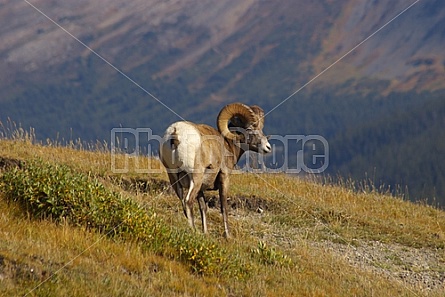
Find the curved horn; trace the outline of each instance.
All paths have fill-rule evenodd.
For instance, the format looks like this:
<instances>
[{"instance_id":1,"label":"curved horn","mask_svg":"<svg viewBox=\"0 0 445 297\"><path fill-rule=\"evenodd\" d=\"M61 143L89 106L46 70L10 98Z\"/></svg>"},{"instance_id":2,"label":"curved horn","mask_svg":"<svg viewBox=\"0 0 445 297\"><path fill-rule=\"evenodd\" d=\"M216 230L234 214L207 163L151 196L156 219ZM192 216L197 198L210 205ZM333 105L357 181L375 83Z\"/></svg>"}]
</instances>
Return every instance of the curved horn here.
<instances>
[{"instance_id":1,"label":"curved horn","mask_svg":"<svg viewBox=\"0 0 445 297\"><path fill-rule=\"evenodd\" d=\"M255 121L255 114L253 110L248 106L244 104L240 103L231 103L233 104L226 105L220 112L217 119L217 126L219 131L223 137L233 140L237 139L238 135L230 131L228 126L229 122L232 118L236 116L242 119L247 123L251 123Z\"/></svg>"}]
</instances>

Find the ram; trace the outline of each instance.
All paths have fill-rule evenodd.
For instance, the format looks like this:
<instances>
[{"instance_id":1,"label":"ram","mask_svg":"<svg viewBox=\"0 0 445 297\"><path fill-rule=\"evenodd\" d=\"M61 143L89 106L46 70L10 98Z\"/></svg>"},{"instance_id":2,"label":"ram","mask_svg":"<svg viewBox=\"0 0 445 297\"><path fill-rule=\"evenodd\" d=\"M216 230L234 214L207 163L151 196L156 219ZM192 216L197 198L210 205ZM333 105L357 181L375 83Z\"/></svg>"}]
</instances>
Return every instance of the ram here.
<instances>
[{"instance_id":1,"label":"ram","mask_svg":"<svg viewBox=\"0 0 445 297\"><path fill-rule=\"evenodd\" d=\"M264 112L259 106L250 106L240 103L232 103L224 107L220 112L217 118L217 130L211 126L184 121L174 123L167 128L161 144L160 157L161 161L165 167L172 187L181 201L185 215L191 227L195 230L193 211L193 203L197 198L201 215L203 232L207 234L207 206L204 196L204 190L218 190L222 215L224 224L224 235L229 238L229 232L227 206L227 195L229 184L229 176L243 153L250 150L260 153L267 153L271 151L271 145L263 132L264 120Z\"/></svg>"}]
</instances>

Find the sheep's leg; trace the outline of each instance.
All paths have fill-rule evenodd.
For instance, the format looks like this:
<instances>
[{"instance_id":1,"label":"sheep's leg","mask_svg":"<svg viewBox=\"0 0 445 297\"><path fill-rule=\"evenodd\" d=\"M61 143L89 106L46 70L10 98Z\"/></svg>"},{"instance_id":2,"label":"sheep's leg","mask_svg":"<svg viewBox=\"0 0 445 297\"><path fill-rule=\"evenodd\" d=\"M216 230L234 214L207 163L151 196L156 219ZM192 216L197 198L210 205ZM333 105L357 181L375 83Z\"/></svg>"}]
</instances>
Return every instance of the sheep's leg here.
<instances>
[{"instance_id":1,"label":"sheep's leg","mask_svg":"<svg viewBox=\"0 0 445 297\"><path fill-rule=\"evenodd\" d=\"M220 172L219 177L220 181L219 186L219 191L221 210L224 226L224 234L226 238L230 237L229 231L228 220L227 200L228 184L226 181L228 180L228 175Z\"/></svg>"},{"instance_id":2,"label":"sheep's leg","mask_svg":"<svg viewBox=\"0 0 445 297\"><path fill-rule=\"evenodd\" d=\"M183 190L182 186L180 182L180 179L184 178L188 178L186 175L181 177L180 178L179 174L173 173L168 173L168 178L169 176L170 183L176 194L179 198L182 204L184 214L187 219L188 217L186 210L185 201L183 198Z\"/></svg>"},{"instance_id":3,"label":"sheep's leg","mask_svg":"<svg viewBox=\"0 0 445 297\"><path fill-rule=\"evenodd\" d=\"M194 184L193 179L190 179L190 186L187 194L184 200L182 200L184 211L189 223L190 227L194 229L195 230L194 218L193 211L193 198L192 193L194 189Z\"/></svg>"},{"instance_id":4,"label":"sheep's leg","mask_svg":"<svg viewBox=\"0 0 445 297\"><path fill-rule=\"evenodd\" d=\"M183 199L183 190L181 184L180 184L178 175L173 173L169 173L168 175L170 182L171 185L177 195L182 202Z\"/></svg>"},{"instance_id":5,"label":"sheep's leg","mask_svg":"<svg viewBox=\"0 0 445 297\"><path fill-rule=\"evenodd\" d=\"M198 194L198 199L201 216L203 233L205 234L208 232L207 227L207 221L206 217L207 213L207 205L204 198L204 194L201 190Z\"/></svg>"}]
</instances>

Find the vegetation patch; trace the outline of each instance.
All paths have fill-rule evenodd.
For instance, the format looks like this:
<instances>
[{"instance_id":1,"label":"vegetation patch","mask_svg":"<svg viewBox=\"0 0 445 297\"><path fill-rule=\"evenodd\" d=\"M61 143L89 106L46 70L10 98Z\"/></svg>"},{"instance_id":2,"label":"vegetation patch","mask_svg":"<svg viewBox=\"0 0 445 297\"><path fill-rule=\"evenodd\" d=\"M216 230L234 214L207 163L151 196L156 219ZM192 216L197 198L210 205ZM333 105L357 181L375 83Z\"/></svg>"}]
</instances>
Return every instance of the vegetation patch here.
<instances>
[{"instance_id":1,"label":"vegetation patch","mask_svg":"<svg viewBox=\"0 0 445 297\"><path fill-rule=\"evenodd\" d=\"M153 178L142 178L138 177L134 178L126 178L122 177L118 178L116 177L110 177L111 181L115 184L121 187L123 190L128 191L135 193L141 193L156 194L164 192L170 191L170 185L167 181L159 179Z\"/></svg>"},{"instance_id":2,"label":"vegetation patch","mask_svg":"<svg viewBox=\"0 0 445 297\"><path fill-rule=\"evenodd\" d=\"M266 265L289 266L292 264L292 260L286 255L272 247L267 246L267 244L263 241L259 241L257 247L251 249L251 253L253 257L258 259L262 264Z\"/></svg>"},{"instance_id":3,"label":"vegetation patch","mask_svg":"<svg viewBox=\"0 0 445 297\"><path fill-rule=\"evenodd\" d=\"M174 229L162 221L152 209L147 210L143 208L133 200L108 189L93 176L77 172L65 165L52 164L41 160L33 160L21 168L15 167L7 171L0 177L1 187L9 200L16 202L28 213L34 218L41 219L47 218L56 221L65 221L73 225L97 230L106 235L138 241L146 248L159 254L166 255L189 265L192 270L199 274L227 274L245 278L250 271L240 264L236 257L229 254L215 241L203 235L193 234L185 230Z\"/></svg>"}]
</instances>

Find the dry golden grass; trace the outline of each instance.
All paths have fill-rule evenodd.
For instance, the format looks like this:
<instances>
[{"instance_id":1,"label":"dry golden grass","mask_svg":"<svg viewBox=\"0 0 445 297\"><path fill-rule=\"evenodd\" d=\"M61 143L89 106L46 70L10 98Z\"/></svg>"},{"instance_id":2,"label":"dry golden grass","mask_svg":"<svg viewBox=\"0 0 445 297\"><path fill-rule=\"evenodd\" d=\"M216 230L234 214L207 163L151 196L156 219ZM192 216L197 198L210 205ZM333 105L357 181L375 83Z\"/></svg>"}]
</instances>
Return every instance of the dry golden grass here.
<instances>
[{"instance_id":1,"label":"dry golden grass","mask_svg":"<svg viewBox=\"0 0 445 297\"><path fill-rule=\"evenodd\" d=\"M99 234L61 224L57 225L46 221L32 221L27 218L11 205L7 205L2 200L0 206L3 211L0 219L1 241L0 292L0 296L22 296L26 294L31 296L145 296L200 295L212 296L212 292L218 292L216 285L210 278L194 276L183 266L167 259L146 253L136 243L114 242ZM5 215L4 210L9 210Z\"/></svg>"},{"instance_id":2,"label":"dry golden grass","mask_svg":"<svg viewBox=\"0 0 445 297\"><path fill-rule=\"evenodd\" d=\"M404 246L408 249L424 248L443 255L445 238L445 212L427 206L414 204L374 192L359 194L346 185L331 185L280 174L240 174L231 176L231 204L242 198L256 201L264 211L257 213L257 206L234 204L229 220L234 238L227 242L222 236L222 221L218 209L211 207L209 215L210 236L229 254L237 255L243 265L250 266L250 276L238 279L227 274L219 275L199 275L191 272L190 267L174 259L152 252L139 243L106 237L96 232L64 223L32 219L13 203L6 201L0 192L0 295L5 296L137 296L422 296L428 294L432 296L444 296L440 287L433 291L424 290L393 276L376 273L370 269L352 264L320 243L331 242L343 245L346 249L373 241ZM86 151L57 145L36 145L25 139L4 140L0 141L0 156L28 161L37 158L50 162L65 164L78 171L99 177L107 187L120 191L146 207L154 209L161 220L173 228L184 228L187 224L177 197L161 188L143 189L134 184L134 188L124 186L124 179L167 181L164 173L146 174L135 172L133 159L130 163L129 172L117 174L112 171L110 153L105 150ZM158 161L139 156L137 161L152 166L160 166ZM445 263L438 263L439 273L445 273ZM125 156L119 155L115 161L124 162Z\"/></svg>"}]
</instances>

